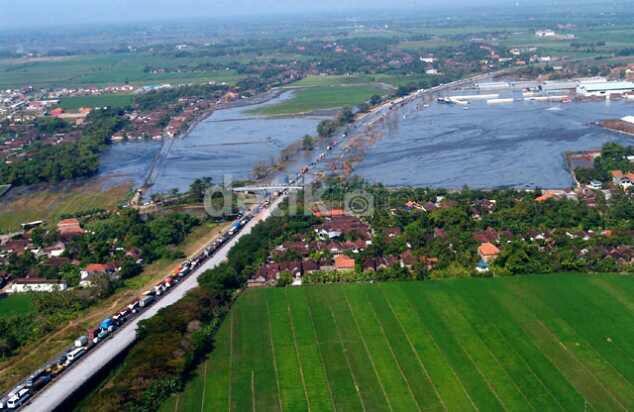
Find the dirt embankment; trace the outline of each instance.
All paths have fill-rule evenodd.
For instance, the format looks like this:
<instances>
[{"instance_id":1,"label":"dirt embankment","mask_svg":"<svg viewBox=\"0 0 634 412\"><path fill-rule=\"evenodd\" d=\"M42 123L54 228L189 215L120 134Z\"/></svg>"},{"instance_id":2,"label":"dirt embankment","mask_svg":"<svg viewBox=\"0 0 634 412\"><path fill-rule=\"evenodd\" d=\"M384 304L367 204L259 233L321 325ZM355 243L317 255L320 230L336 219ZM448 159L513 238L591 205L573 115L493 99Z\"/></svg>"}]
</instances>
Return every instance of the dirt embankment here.
<instances>
[{"instance_id":1,"label":"dirt embankment","mask_svg":"<svg viewBox=\"0 0 634 412\"><path fill-rule=\"evenodd\" d=\"M630 123L619 119L614 119L610 120L604 120L598 123L599 125L607 129L632 136L634 136L634 123Z\"/></svg>"}]
</instances>

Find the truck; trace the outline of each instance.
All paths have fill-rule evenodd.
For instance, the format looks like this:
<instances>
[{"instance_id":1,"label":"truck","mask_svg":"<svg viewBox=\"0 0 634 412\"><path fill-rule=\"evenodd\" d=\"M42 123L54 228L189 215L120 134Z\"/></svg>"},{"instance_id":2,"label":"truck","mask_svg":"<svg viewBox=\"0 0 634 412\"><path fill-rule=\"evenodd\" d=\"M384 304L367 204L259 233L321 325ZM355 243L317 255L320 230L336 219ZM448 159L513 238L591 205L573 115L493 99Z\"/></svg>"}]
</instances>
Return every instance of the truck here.
<instances>
[{"instance_id":1,"label":"truck","mask_svg":"<svg viewBox=\"0 0 634 412\"><path fill-rule=\"evenodd\" d=\"M30 375L24 382L25 387L29 388L33 386L35 381L41 376L47 374L45 369L40 369Z\"/></svg>"},{"instance_id":2,"label":"truck","mask_svg":"<svg viewBox=\"0 0 634 412\"><path fill-rule=\"evenodd\" d=\"M140 307L143 308L150 306L154 301L155 299L154 295L145 295L140 301Z\"/></svg>"},{"instance_id":3,"label":"truck","mask_svg":"<svg viewBox=\"0 0 634 412\"><path fill-rule=\"evenodd\" d=\"M233 223L228 232L229 235L232 236L240 229L241 225L240 221L238 221Z\"/></svg>"},{"instance_id":4,"label":"truck","mask_svg":"<svg viewBox=\"0 0 634 412\"><path fill-rule=\"evenodd\" d=\"M133 313L137 313L137 312L139 308L139 303L141 303L137 300L134 301L128 305L128 309Z\"/></svg>"},{"instance_id":5,"label":"truck","mask_svg":"<svg viewBox=\"0 0 634 412\"><path fill-rule=\"evenodd\" d=\"M165 288L163 284L161 283L154 286L154 289L153 289L156 295L157 296L161 296L165 290Z\"/></svg>"},{"instance_id":6,"label":"truck","mask_svg":"<svg viewBox=\"0 0 634 412\"><path fill-rule=\"evenodd\" d=\"M80 347L87 346L88 342L88 337L86 336L81 336L77 338L74 343L75 347Z\"/></svg>"},{"instance_id":7,"label":"truck","mask_svg":"<svg viewBox=\"0 0 634 412\"><path fill-rule=\"evenodd\" d=\"M66 358L67 358L66 362L66 366L70 365L78 359L86 352L86 348L85 347L82 347L74 349L66 354Z\"/></svg>"},{"instance_id":8,"label":"truck","mask_svg":"<svg viewBox=\"0 0 634 412\"><path fill-rule=\"evenodd\" d=\"M115 325L113 319L111 318L106 318L100 323L99 328L103 331L111 332L115 329Z\"/></svg>"},{"instance_id":9,"label":"truck","mask_svg":"<svg viewBox=\"0 0 634 412\"><path fill-rule=\"evenodd\" d=\"M39 390L48 384L52 379L52 375L49 373L45 372L44 374L40 375L37 379L32 382L32 387L31 385L32 390L37 391Z\"/></svg>"}]
</instances>

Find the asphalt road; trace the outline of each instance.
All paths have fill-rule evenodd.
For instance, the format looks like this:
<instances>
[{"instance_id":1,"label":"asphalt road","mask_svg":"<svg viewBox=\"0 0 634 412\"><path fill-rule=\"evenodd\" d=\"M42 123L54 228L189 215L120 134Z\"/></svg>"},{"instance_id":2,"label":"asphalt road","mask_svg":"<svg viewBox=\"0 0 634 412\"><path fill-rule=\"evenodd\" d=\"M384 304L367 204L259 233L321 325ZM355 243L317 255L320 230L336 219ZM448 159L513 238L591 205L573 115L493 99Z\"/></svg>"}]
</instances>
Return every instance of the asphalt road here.
<instances>
[{"instance_id":1,"label":"asphalt road","mask_svg":"<svg viewBox=\"0 0 634 412\"><path fill-rule=\"evenodd\" d=\"M211 258L147 310L121 328L110 338L89 352L68 370L35 396L22 410L32 412L53 411L82 386L85 381L89 379L134 342L138 323L153 316L161 309L171 305L179 300L190 290L198 286L198 277L207 270L214 267L226 259L228 252L241 237L247 235L257 223L269 217L273 211L277 209L283 198L279 198L272 202L271 206L249 222L238 234L222 247ZM490 75L481 75L432 88L417 96L436 93L442 90L458 86L484 78ZM384 104L370 113L359 121L351 131L356 131L367 125L368 121L377 116L382 116L389 108L390 104ZM395 103L400 103L415 97L409 95L407 98L397 99Z\"/></svg>"},{"instance_id":2,"label":"asphalt road","mask_svg":"<svg viewBox=\"0 0 634 412\"><path fill-rule=\"evenodd\" d=\"M175 303L179 300L190 290L198 286L198 279L201 274L217 265L226 259L229 251L241 237L249 234L256 224L268 218L283 200L284 196L274 200L269 208L263 211L253 219L233 238L217 251L214 255L180 283L144 312L121 328L110 338L100 344L85 355L69 369L35 396L28 405L22 408L22 411L35 412L52 411L57 408L89 379L134 342L138 323L155 315L159 310Z\"/></svg>"}]
</instances>

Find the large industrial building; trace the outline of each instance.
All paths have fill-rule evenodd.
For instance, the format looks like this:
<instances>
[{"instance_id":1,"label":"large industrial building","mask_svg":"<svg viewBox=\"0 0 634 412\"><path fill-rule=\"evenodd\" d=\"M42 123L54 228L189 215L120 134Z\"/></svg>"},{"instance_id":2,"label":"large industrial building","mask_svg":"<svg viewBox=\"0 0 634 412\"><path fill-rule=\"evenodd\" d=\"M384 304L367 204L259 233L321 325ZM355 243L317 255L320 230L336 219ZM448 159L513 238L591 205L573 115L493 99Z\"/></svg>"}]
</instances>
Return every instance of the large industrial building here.
<instances>
[{"instance_id":1,"label":"large industrial building","mask_svg":"<svg viewBox=\"0 0 634 412\"><path fill-rule=\"evenodd\" d=\"M589 97L595 97L608 96L614 94L634 93L634 82L620 81L614 81L612 82L600 82L580 83L576 90L578 95Z\"/></svg>"}]
</instances>

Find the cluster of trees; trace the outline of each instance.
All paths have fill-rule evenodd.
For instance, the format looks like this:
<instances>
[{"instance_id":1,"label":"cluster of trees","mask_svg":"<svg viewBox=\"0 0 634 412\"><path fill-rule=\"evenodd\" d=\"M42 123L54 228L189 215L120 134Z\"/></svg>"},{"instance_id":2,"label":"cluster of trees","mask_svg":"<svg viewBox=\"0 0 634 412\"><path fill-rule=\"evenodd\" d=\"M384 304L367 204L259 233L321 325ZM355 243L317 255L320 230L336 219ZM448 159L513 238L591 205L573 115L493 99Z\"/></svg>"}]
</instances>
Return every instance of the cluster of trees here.
<instances>
[{"instance_id":1,"label":"cluster of trees","mask_svg":"<svg viewBox=\"0 0 634 412\"><path fill-rule=\"evenodd\" d=\"M191 85L166 89L156 90L136 96L134 103L140 110L147 111L166 106L177 102L181 98L190 98L213 99L220 97L228 91L228 86L218 85L202 84L200 85Z\"/></svg>"},{"instance_id":2,"label":"cluster of trees","mask_svg":"<svg viewBox=\"0 0 634 412\"><path fill-rule=\"evenodd\" d=\"M37 119L35 123L37 130L41 133L51 135L56 133L65 132L71 129L71 125L65 120L53 117L43 117Z\"/></svg>"},{"instance_id":3,"label":"cluster of trees","mask_svg":"<svg viewBox=\"0 0 634 412\"><path fill-rule=\"evenodd\" d=\"M0 163L0 184L26 185L44 182L56 182L94 175L98 171L99 163L99 155L104 146L108 143L112 134L124 127L126 122L122 115L123 111L116 109L93 111L87 118L88 123L79 141L57 145L48 145L37 142L26 148L27 156L21 160L17 160L9 164L4 162ZM53 121L44 123L44 128L53 130L60 125Z\"/></svg>"},{"instance_id":4,"label":"cluster of trees","mask_svg":"<svg viewBox=\"0 0 634 412\"><path fill-rule=\"evenodd\" d=\"M613 170L620 170L625 173L634 170L634 164L627 159L628 156L634 155L634 146L624 147L615 143L607 143L602 148L601 155L594 160L592 169L581 168L575 169L575 176L580 183L586 184L593 180L597 180L604 183L611 180L610 172Z\"/></svg>"},{"instance_id":5,"label":"cluster of trees","mask_svg":"<svg viewBox=\"0 0 634 412\"><path fill-rule=\"evenodd\" d=\"M330 137L335 134L336 130L340 127L346 126L354 121L354 113L350 107L344 107L337 115L334 120L327 119L320 122L317 127L317 132L319 136L323 138Z\"/></svg>"},{"instance_id":6,"label":"cluster of trees","mask_svg":"<svg viewBox=\"0 0 634 412\"><path fill-rule=\"evenodd\" d=\"M88 230L87 234L75 238L68 243L65 254L72 259L76 259L85 264L99 262L126 260L123 256L127 250L138 249L144 261L148 263L160 258L175 258L182 257L182 253L173 247L183 241L188 233L196 226L200 224L200 219L185 213L173 213L143 217L135 210L123 210L106 218L88 222L84 225Z\"/></svg>"},{"instance_id":7,"label":"cluster of trees","mask_svg":"<svg viewBox=\"0 0 634 412\"><path fill-rule=\"evenodd\" d=\"M267 258L269 245L290 234L306 230L313 221L298 217L273 217L255 227L251 234L244 236L230 252L227 261L202 275L199 279L199 287L191 291L177 303L162 310L152 318L141 322L137 342L126 356L118 370L108 378L107 384L101 385L101 389L86 400L84 409L92 411L155 411L170 394L180 390L204 355L213 348L213 337L237 292Z\"/></svg>"}]
</instances>

